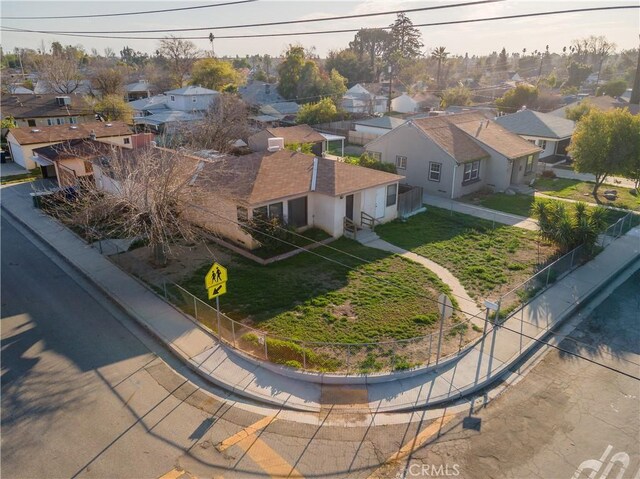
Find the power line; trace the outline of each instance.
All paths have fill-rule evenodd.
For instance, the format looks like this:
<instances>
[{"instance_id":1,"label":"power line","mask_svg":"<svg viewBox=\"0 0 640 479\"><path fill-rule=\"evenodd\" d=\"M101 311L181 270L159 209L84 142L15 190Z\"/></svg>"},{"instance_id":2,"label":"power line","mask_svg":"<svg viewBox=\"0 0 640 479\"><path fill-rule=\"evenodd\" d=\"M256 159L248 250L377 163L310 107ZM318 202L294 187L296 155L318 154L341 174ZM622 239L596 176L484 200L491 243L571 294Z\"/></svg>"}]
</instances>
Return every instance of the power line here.
<instances>
[{"instance_id":1,"label":"power line","mask_svg":"<svg viewBox=\"0 0 640 479\"><path fill-rule=\"evenodd\" d=\"M414 27L428 27L483 22L554 15L600 11L606 11L628 9L640 9L640 5L625 5L621 6L593 7L587 8L562 10L492 17L418 24L414 24ZM20 33L36 33L88 38L101 38L116 39L139 40L162 40L167 37L131 36L125 36L117 35L118 31L108 35L98 35L67 33L54 33L44 30L23 29L11 27L2 27L0 31L4 31ZM239 39L296 36L328 34L351 33L360 31L359 27L356 29L340 29L317 31L304 31L284 33L274 33L235 35L216 35L216 40L223 39ZM208 40L210 36L183 36L174 38L186 40ZM377 27L382 30L389 30L391 26Z\"/></svg>"},{"instance_id":2,"label":"power line","mask_svg":"<svg viewBox=\"0 0 640 479\"><path fill-rule=\"evenodd\" d=\"M331 21L389 15L401 13L409 13L470 6L506 1L504 0L480 0L472 2L442 5L401 10L397 10L360 14L336 16L332 17L317 17L309 19L280 21L274 22L232 25L183 28L168 29L124 30L115 32L113 31L47 31L47 33L55 34L70 33L84 34L119 33L125 34L140 33L159 33L178 32L232 29L250 28L259 27L285 25Z\"/></svg>"},{"instance_id":3,"label":"power line","mask_svg":"<svg viewBox=\"0 0 640 479\"><path fill-rule=\"evenodd\" d=\"M565 349L511 328L504 325L495 325L491 324L492 328L502 328L509 331L536 342L553 348L570 355L623 375L635 380L640 381L640 377L634 375L584 356L572 351ZM355 268L333 259L322 255L312 250L309 250L267 233L263 232L214 212L198 205L191 204L192 207L203 211L250 230L259 232L264 235L300 250L306 252L342 266L355 272ZM398 285L370 273L363 273L369 276L398 287ZM463 313L471 318L478 316L466 312L459 308L454 308ZM549 334L558 335L552 331L548 331ZM487 318L481 318L483 321L488 322ZM468 318L466 322L461 324L471 321Z\"/></svg>"},{"instance_id":4,"label":"power line","mask_svg":"<svg viewBox=\"0 0 640 479\"><path fill-rule=\"evenodd\" d=\"M140 11L116 13L100 14L77 15L59 16L7 16L1 18L6 19L26 19L30 20L53 19L95 18L102 17L110 17L125 16L149 14L161 13L209 8L255 2L259 0L235 0L230 2L187 7L180 7L168 9Z\"/></svg>"}]
</instances>

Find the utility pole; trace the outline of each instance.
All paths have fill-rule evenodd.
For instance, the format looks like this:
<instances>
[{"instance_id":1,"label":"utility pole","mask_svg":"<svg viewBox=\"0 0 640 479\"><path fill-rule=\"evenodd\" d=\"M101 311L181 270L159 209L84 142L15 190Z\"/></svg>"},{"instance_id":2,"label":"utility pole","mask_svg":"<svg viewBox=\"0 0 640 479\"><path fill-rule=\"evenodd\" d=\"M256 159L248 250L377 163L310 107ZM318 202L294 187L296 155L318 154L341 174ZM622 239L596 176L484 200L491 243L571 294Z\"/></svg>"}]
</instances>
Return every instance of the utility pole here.
<instances>
[{"instance_id":1,"label":"utility pole","mask_svg":"<svg viewBox=\"0 0 640 479\"><path fill-rule=\"evenodd\" d=\"M215 35L214 37L213 33L210 33L209 36L209 40L211 44L212 54L212 58L215 58L214 43Z\"/></svg>"},{"instance_id":2,"label":"utility pole","mask_svg":"<svg viewBox=\"0 0 640 479\"><path fill-rule=\"evenodd\" d=\"M391 102L392 82L392 75L393 69L391 65L388 66L389 82L388 98L387 103L387 111L391 113Z\"/></svg>"}]
</instances>

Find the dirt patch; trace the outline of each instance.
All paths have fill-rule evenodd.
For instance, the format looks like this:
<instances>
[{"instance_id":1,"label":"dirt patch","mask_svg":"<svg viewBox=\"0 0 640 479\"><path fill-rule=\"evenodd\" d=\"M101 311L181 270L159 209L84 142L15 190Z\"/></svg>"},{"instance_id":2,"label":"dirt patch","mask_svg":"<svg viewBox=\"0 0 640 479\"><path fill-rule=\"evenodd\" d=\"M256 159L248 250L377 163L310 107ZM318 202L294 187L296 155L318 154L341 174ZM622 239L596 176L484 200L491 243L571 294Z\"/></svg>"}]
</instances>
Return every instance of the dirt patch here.
<instances>
[{"instance_id":1,"label":"dirt patch","mask_svg":"<svg viewBox=\"0 0 640 479\"><path fill-rule=\"evenodd\" d=\"M345 303L341 305L334 308L331 312L335 317L339 319L341 318L345 318L350 321L355 321L359 318L353 307L350 301L346 301Z\"/></svg>"},{"instance_id":2,"label":"dirt patch","mask_svg":"<svg viewBox=\"0 0 640 479\"><path fill-rule=\"evenodd\" d=\"M231 263L233 257L214 243L198 243L193 245L183 244L172 245L167 266L160 267L151 263L152 253L151 248L143 247L124 253L111 256L110 259L124 270L150 284L160 286L165 282L178 282L194 273L192 272L207 263L218 262L225 265Z\"/></svg>"}]
</instances>

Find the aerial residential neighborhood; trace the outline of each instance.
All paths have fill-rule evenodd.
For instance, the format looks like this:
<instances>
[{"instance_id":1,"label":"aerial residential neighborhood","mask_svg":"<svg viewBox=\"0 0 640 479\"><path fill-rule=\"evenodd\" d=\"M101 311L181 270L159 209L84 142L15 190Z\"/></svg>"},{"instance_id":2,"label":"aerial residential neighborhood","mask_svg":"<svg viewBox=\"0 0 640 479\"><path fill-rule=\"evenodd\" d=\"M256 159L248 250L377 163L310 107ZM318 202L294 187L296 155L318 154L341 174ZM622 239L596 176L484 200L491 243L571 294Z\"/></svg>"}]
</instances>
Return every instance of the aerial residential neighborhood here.
<instances>
[{"instance_id":1,"label":"aerial residential neighborhood","mask_svg":"<svg viewBox=\"0 0 640 479\"><path fill-rule=\"evenodd\" d=\"M494 0L459 2L322 2L254 0L122 3L8 0L2 4L0 53L1 179L0 474L7 478L187 479L302 478L631 479L640 477L640 61L638 2L521 2Z\"/></svg>"}]
</instances>

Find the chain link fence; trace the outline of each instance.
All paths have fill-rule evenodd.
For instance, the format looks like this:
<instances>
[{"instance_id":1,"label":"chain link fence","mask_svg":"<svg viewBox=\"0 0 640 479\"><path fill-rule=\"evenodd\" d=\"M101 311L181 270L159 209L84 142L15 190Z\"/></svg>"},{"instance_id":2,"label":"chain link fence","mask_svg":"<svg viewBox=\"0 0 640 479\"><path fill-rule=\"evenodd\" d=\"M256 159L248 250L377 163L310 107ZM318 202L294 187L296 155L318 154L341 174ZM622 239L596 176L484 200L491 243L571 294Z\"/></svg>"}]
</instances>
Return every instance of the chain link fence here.
<instances>
[{"instance_id":1,"label":"chain link fence","mask_svg":"<svg viewBox=\"0 0 640 479\"><path fill-rule=\"evenodd\" d=\"M278 336L252 327L231 318L177 284L165 283L162 289L165 299L187 314L197 324L207 330L222 342L255 358L307 371L346 374L357 374L398 371L437 364L459 354L467 343L467 336L470 320L456 321L429 335L408 339L366 343L336 343L305 341Z\"/></svg>"}]
</instances>

